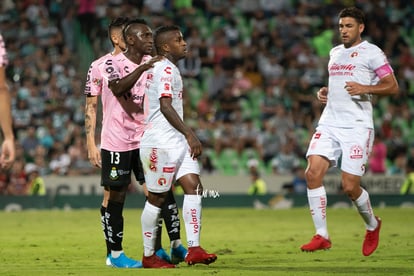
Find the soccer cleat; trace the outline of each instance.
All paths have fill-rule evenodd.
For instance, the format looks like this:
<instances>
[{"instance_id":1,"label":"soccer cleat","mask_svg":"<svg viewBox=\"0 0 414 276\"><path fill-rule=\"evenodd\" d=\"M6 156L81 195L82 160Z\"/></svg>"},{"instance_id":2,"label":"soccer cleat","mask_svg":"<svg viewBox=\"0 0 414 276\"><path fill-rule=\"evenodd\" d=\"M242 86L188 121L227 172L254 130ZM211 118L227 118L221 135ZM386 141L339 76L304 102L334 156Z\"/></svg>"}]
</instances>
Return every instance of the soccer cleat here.
<instances>
[{"instance_id":1,"label":"soccer cleat","mask_svg":"<svg viewBox=\"0 0 414 276\"><path fill-rule=\"evenodd\" d=\"M143 255L142 264L145 269L146 268L175 268L175 265L170 263L159 257L155 254L152 255L148 257L144 256Z\"/></svg>"},{"instance_id":2,"label":"soccer cleat","mask_svg":"<svg viewBox=\"0 0 414 276\"><path fill-rule=\"evenodd\" d=\"M380 218L379 217L375 217L378 223L377 228L372 231L367 230L363 244L362 251L364 256L368 256L372 254L376 249L378 247L379 241L379 235L382 222Z\"/></svg>"},{"instance_id":3,"label":"soccer cleat","mask_svg":"<svg viewBox=\"0 0 414 276\"><path fill-rule=\"evenodd\" d=\"M315 235L309 243L301 246L301 249L302 251L311 252L318 250L326 250L331 248L331 241L319 235Z\"/></svg>"},{"instance_id":4,"label":"soccer cleat","mask_svg":"<svg viewBox=\"0 0 414 276\"><path fill-rule=\"evenodd\" d=\"M121 268L141 268L143 267L141 262L127 257L124 253L120 253L122 254L117 258L113 258L111 255L110 258L109 256L112 267Z\"/></svg>"},{"instance_id":5,"label":"soccer cleat","mask_svg":"<svg viewBox=\"0 0 414 276\"><path fill-rule=\"evenodd\" d=\"M162 259L169 263L171 263L171 261L170 257L167 253L163 248L159 248L161 249L157 250L155 254Z\"/></svg>"},{"instance_id":6,"label":"soccer cleat","mask_svg":"<svg viewBox=\"0 0 414 276\"><path fill-rule=\"evenodd\" d=\"M186 261L189 265L193 265L199 263L205 264L207 265L216 261L217 257L215 254L211 254L206 252L204 249L199 246L195 247L189 247L187 253L185 257L185 263Z\"/></svg>"},{"instance_id":7,"label":"soccer cleat","mask_svg":"<svg viewBox=\"0 0 414 276\"><path fill-rule=\"evenodd\" d=\"M112 266L110 258L110 254L108 254L106 258L106 265L108 266Z\"/></svg>"},{"instance_id":8,"label":"soccer cleat","mask_svg":"<svg viewBox=\"0 0 414 276\"><path fill-rule=\"evenodd\" d=\"M171 256L171 263L176 264L177 264L184 261L185 259L186 253L187 255L187 250L184 246L180 244L177 248L171 248L170 254Z\"/></svg>"}]
</instances>

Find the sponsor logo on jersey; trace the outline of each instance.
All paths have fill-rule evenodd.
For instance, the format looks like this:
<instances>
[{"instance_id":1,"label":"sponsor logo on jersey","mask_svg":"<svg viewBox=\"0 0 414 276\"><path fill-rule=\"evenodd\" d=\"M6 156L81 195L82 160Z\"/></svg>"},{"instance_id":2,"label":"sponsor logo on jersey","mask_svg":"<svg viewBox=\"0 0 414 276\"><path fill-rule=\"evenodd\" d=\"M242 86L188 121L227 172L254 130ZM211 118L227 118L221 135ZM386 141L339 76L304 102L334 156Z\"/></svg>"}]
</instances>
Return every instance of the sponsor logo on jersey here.
<instances>
[{"instance_id":1,"label":"sponsor logo on jersey","mask_svg":"<svg viewBox=\"0 0 414 276\"><path fill-rule=\"evenodd\" d=\"M157 169L156 165L158 160L157 159L157 149L155 148L153 148L150 154L150 156L149 160L150 158L149 162L150 160L149 168L151 171L156 172L157 170Z\"/></svg>"},{"instance_id":2,"label":"sponsor logo on jersey","mask_svg":"<svg viewBox=\"0 0 414 276\"><path fill-rule=\"evenodd\" d=\"M161 77L161 82L172 82L172 77Z\"/></svg>"},{"instance_id":3,"label":"sponsor logo on jersey","mask_svg":"<svg viewBox=\"0 0 414 276\"><path fill-rule=\"evenodd\" d=\"M355 69L356 67L355 65L351 64L340 64L334 63L330 66L329 71L351 71Z\"/></svg>"},{"instance_id":4,"label":"sponsor logo on jersey","mask_svg":"<svg viewBox=\"0 0 414 276\"><path fill-rule=\"evenodd\" d=\"M171 74L171 72L172 68L169 66L165 68L164 71L166 74Z\"/></svg>"},{"instance_id":5,"label":"sponsor logo on jersey","mask_svg":"<svg viewBox=\"0 0 414 276\"><path fill-rule=\"evenodd\" d=\"M102 84L102 80L98 78L93 78L92 81L93 85L97 86L101 86Z\"/></svg>"},{"instance_id":6,"label":"sponsor logo on jersey","mask_svg":"<svg viewBox=\"0 0 414 276\"><path fill-rule=\"evenodd\" d=\"M174 173L175 167L163 167L163 172L166 173Z\"/></svg>"},{"instance_id":7,"label":"sponsor logo on jersey","mask_svg":"<svg viewBox=\"0 0 414 276\"><path fill-rule=\"evenodd\" d=\"M170 84L168 83L164 83L164 90L166 91L170 91Z\"/></svg>"},{"instance_id":8,"label":"sponsor logo on jersey","mask_svg":"<svg viewBox=\"0 0 414 276\"><path fill-rule=\"evenodd\" d=\"M167 182L166 178L162 177L163 178L159 178L157 182L159 184L157 185L164 186L168 183Z\"/></svg>"},{"instance_id":9,"label":"sponsor logo on jersey","mask_svg":"<svg viewBox=\"0 0 414 276\"><path fill-rule=\"evenodd\" d=\"M319 139L321 137L321 133L318 132L314 134L314 139Z\"/></svg>"}]
</instances>

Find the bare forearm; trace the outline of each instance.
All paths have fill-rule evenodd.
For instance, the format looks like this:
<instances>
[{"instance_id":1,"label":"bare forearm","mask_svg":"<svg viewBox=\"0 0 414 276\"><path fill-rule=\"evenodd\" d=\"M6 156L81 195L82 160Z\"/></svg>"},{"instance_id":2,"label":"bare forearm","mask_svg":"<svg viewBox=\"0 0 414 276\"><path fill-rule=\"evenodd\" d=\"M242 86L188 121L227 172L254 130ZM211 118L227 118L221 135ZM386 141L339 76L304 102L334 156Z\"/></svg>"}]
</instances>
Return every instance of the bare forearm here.
<instances>
[{"instance_id":1,"label":"bare forearm","mask_svg":"<svg viewBox=\"0 0 414 276\"><path fill-rule=\"evenodd\" d=\"M169 123L176 129L185 136L189 135L192 131L188 126L186 126L182 119L180 117L175 110L171 105L161 105L161 111Z\"/></svg>"},{"instance_id":2,"label":"bare forearm","mask_svg":"<svg viewBox=\"0 0 414 276\"><path fill-rule=\"evenodd\" d=\"M390 75L380 80L377 85L371 86L370 90L373 91L370 93L374 94L379 95L394 95L398 93L399 89L398 83L394 75Z\"/></svg>"},{"instance_id":3,"label":"bare forearm","mask_svg":"<svg viewBox=\"0 0 414 276\"><path fill-rule=\"evenodd\" d=\"M0 108L1 112L0 119L0 126L3 133L5 139L14 139L12 124L11 105L11 97L8 89L7 86L3 85L0 89Z\"/></svg>"},{"instance_id":4,"label":"bare forearm","mask_svg":"<svg viewBox=\"0 0 414 276\"><path fill-rule=\"evenodd\" d=\"M117 97L119 97L123 95L131 89L138 80L144 71L145 67L141 66L139 66L131 73L122 79L114 80L109 83L109 87L114 95Z\"/></svg>"},{"instance_id":5,"label":"bare forearm","mask_svg":"<svg viewBox=\"0 0 414 276\"><path fill-rule=\"evenodd\" d=\"M96 97L87 97L86 101L85 110L85 128L87 144L90 145L95 145L95 138L97 111L97 104Z\"/></svg>"},{"instance_id":6,"label":"bare forearm","mask_svg":"<svg viewBox=\"0 0 414 276\"><path fill-rule=\"evenodd\" d=\"M398 84L393 74L391 74L381 79L377 84L373 85L365 85L359 84L355 82L347 82L345 87L351 96L354 95L363 94L386 95L393 95L397 94L399 89Z\"/></svg>"}]
</instances>

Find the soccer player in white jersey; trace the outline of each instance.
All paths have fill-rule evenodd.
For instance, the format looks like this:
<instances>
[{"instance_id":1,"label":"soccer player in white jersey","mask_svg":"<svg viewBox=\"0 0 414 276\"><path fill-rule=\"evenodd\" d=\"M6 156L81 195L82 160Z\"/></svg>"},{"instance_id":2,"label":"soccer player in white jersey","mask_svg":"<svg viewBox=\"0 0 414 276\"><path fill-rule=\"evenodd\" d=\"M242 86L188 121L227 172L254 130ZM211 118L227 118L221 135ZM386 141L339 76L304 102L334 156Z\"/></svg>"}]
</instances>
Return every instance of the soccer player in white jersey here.
<instances>
[{"instance_id":1,"label":"soccer player in white jersey","mask_svg":"<svg viewBox=\"0 0 414 276\"><path fill-rule=\"evenodd\" d=\"M4 139L1 145L0 150L0 169L9 169L12 165L15 159L15 150L14 137L12 125L11 102L11 97L7 82L6 77L5 71L8 64L8 58L4 40L0 34L0 108L1 112L0 121L0 130L2 131Z\"/></svg>"},{"instance_id":2,"label":"soccer player in white jersey","mask_svg":"<svg viewBox=\"0 0 414 276\"><path fill-rule=\"evenodd\" d=\"M376 46L362 39L361 34L364 30L364 23L365 17L362 11L354 7L350 7L342 10L339 14L339 32L343 44L335 47L330 51L330 59L328 64L329 80L328 87L322 87L317 94L319 100L326 104L315 132L310 142L307 153L308 166L306 170L307 190L308 201L316 233L310 242L301 246L302 251L311 251L328 249L332 246L327 228L327 196L323 184L323 178L329 168L336 165L341 157L341 181L343 191L353 202L365 224L366 232L362 247L363 256L370 256L376 249L379 242L379 234L381 226L381 219L375 215L371 206L368 192L360 186L361 178L365 171L365 164L372 148L374 133L374 128L371 99L371 95L393 95L398 93L398 85L391 67L383 51Z\"/></svg>"},{"instance_id":3,"label":"soccer player in white jersey","mask_svg":"<svg viewBox=\"0 0 414 276\"><path fill-rule=\"evenodd\" d=\"M156 224L161 211L161 207L172 185L176 180L184 189L183 215L186 231L188 250L185 260L188 264L204 263L208 265L217 259L217 255L207 253L200 245L202 198L203 187L200 181L200 169L196 158L202 154L202 147L201 143L191 128L183 122L183 84L181 76L176 64L181 59L185 57L187 49L186 43L178 26L161 26L154 32L154 40L157 54L166 57L162 61L155 63L153 68L148 71L147 87L144 108L147 115L147 125L142 138L140 154L145 176L148 192L148 200L145 205L141 218L144 247L143 266L152 268L165 267L165 263L154 254L154 243Z\"/></svg>"}]
</instances>

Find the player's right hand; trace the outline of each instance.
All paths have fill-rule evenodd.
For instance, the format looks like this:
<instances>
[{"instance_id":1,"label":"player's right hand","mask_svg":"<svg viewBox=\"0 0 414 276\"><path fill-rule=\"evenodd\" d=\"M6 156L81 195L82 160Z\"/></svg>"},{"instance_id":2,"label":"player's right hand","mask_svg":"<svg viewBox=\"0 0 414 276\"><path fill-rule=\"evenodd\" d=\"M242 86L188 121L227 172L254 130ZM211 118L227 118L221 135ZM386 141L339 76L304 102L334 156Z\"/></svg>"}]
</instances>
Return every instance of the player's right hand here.
<instances>
[{"instance_id":1,"label":"player's right hand","mask_svg":"<svg viewBox=\"0 0 414 276\"><path fill-rule=\"evenodd\" d=\"M92 148L88 148L88 158L91 164L96 167L101 168L101 156L100 151L99 149L95 147L90 147Z\"/></svg>"},{"instance_id":2,"label":"player's right hand","mask_svg":"<svg viewBox=\"0 0 414 276\"><path fill-rule=\"evenodd\" d=\"M317 93L317 97L318 99L321 103L325 104L327 103L328 93L328 89L327 87L323 87L319 89Z\"/></svg>"}]
</instances>

